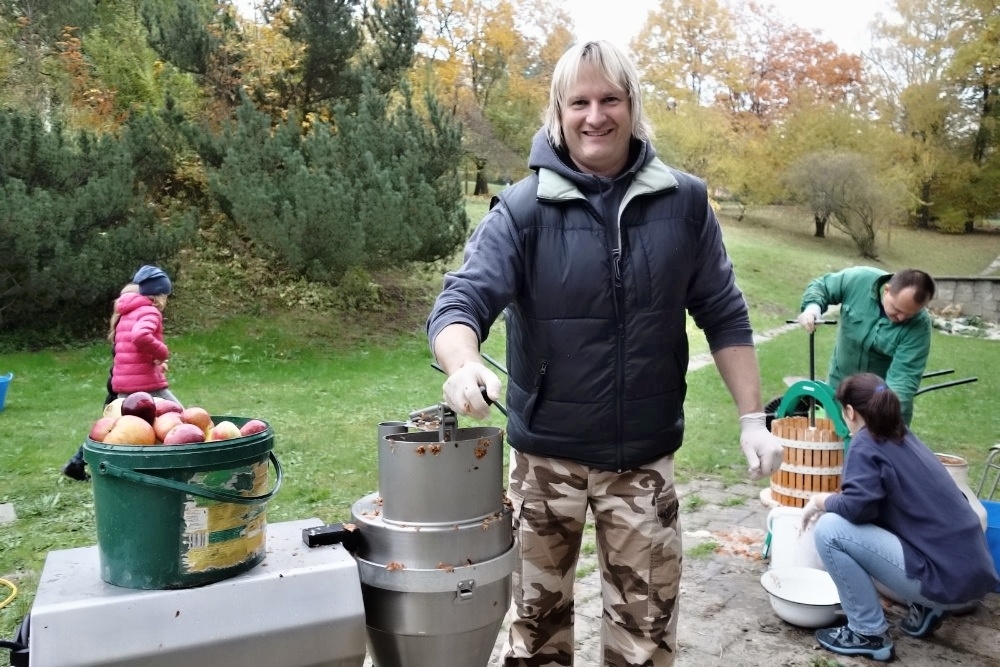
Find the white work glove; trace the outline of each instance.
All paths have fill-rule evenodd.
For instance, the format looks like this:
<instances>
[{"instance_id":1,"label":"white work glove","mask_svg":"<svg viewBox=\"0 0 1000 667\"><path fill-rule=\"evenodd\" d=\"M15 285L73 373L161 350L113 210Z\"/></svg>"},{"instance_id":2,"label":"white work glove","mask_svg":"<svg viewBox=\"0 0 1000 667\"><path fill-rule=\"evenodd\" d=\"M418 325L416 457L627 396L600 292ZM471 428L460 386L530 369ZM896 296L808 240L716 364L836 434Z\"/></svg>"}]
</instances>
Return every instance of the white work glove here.
<instances>
[{"instance_id":1,"label":"white work glove","mask_svg":"<svg viewBox=\"0 0 1000 667\"><path fill-rule=\"evenodd\" d=\"M500 401L501 387L501 382L497 375L482 364L477 362L468 362L448 377L443 386L445 403L458 414L471 416L478 419L484 419L489 416L490 408L482 393L484 386L487 395L492 402Z\"/></svg>"},{"instance_id":2,"label":"white work glove","mask_svg":"<svg viewBox=\"0 0 1000 667\"><path fill-rule=\"evenodd\" d=\"M822 314L821 308L817 304L811 303L805 309L797 318L798 323L805 328L810 334L815 330L816 324Z\"/></svg>"},{"instance_id":3,"label":"white work glove","mask_svg":"<svg viewBox=\"0 0 1000 667\"><path fill-rule=\"evenodd\" d=\"M825 498L831 494L813 494L805 506L803 512L800 528L800 533L805 532L809 527L821 514L825 512L824 508Z\"/></svg>"},{"instance_id":4,"label":"white work glove","mask_svg":"<svg viewBox=\"0 0 1000 667\"><path fill-rule=\"evenodd\" d=\"M748 463L748 471L752 480L758 480L771 474L779 468L782 460L783 452L783 445L781 441L769 432L766 426L766 417L764 412L755 412L740 416L740 445Z\"/></svg>"}]
</instances>

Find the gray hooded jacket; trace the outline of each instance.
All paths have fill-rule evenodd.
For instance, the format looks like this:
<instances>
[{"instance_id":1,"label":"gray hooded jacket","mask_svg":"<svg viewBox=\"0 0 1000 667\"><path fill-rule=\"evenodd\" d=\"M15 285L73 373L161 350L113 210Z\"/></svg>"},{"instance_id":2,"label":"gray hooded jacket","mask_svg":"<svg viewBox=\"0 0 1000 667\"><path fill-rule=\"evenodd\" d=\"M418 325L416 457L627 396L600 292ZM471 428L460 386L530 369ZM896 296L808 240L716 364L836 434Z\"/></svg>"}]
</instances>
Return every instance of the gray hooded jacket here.
<instances>
[{"instance_id":1,"label":"gray hooded jacket","mask_svg":"<svg viewBox=\"0 0 1000 667\"><path fill-rule=\"evenodd\" d=\"M746 303L738 287L704 183L689 175L669 168L656 158L652 146L633 141L629 169L613 180L574 170L568 157L556 153L541 130L534 139L528 165L536 172L501 193L468 242L462 267L448 274L427 323L430 343L444 327L457 322L470 326L484 341L496 317L506 311L508 436L511 446L525 453L572 460L604 470L627 470L675 452L682 444L688 356L686 311L704 331L712 351L731 346L753 344Z\"/></svg>"}]
</instances>

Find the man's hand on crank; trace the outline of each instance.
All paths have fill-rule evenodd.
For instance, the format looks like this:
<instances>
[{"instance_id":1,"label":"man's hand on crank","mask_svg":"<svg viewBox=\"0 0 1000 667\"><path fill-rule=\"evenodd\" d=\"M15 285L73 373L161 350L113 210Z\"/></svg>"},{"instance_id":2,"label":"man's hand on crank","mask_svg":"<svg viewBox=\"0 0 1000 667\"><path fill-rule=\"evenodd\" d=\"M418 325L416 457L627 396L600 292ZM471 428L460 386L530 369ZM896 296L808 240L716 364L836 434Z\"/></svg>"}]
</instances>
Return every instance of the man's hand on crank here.
<instances>
[{"instance_id":1,"label":"man's hand on crank","mask_svg":"<svg viewBox=\"0 0 1000 667\"><path fill-rule=\"evenodd\" d=\"M490 407L483 395L483 388L491 401L495 402L500 400L502 386L499 377L481 363L475 362L468 362L448 377L443 386L445 403L460 415L468 415L478 419L486 419L489 415Z\"/></svg>"}]
</instances>

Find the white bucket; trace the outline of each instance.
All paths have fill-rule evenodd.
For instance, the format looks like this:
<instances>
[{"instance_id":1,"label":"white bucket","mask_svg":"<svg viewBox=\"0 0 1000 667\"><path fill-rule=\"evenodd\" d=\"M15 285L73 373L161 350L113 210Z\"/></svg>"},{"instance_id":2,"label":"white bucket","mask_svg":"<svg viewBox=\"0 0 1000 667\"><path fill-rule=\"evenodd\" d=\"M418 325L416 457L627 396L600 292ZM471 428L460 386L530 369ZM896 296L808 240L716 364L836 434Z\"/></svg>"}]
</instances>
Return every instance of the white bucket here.
<instances>
[{"instance_id":1,"label":"white bucket","mask_svg":"<svg viewBox=\"0 0 1000 667\"><path fill-rule=\"evenodd\" d=\"M767 517L767 528L770 536L769 557L769 569L789 567L806 567L825 571L825 567L816 549L814 539L814 529L811 524L805 531L799 532L804 509L782 506L771 510Z\"/></svg>"}]
</instances>

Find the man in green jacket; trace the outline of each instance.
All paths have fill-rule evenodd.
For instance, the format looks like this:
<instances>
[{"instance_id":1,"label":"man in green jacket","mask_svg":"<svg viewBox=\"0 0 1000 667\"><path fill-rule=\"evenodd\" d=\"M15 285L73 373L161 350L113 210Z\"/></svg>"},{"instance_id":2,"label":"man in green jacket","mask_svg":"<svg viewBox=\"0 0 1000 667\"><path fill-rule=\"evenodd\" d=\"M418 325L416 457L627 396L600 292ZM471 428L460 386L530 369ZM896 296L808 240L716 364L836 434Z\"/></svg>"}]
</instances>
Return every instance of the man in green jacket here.
<instances>
[{"instance_id":1,"label":"man in green jacket","mask_svg":"<svg viewBox=\"0 0 1000 667\"><path fill-rule=\"evenodd\" d=\"M803 294L798 321L810 334L814 331L817 319L831 306L840 304L838 336L829 367L827 381L834 389L845 376L861 372L870 372L881 376L900 399L903 417L908 426L912 418L913 400L924 372L930 348L931 320L925 308L935 295L935 284L930 275L917 269L908 269L891 274L874 267L849 267L811 280Z\"/></svg>"}]
</instances>

